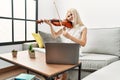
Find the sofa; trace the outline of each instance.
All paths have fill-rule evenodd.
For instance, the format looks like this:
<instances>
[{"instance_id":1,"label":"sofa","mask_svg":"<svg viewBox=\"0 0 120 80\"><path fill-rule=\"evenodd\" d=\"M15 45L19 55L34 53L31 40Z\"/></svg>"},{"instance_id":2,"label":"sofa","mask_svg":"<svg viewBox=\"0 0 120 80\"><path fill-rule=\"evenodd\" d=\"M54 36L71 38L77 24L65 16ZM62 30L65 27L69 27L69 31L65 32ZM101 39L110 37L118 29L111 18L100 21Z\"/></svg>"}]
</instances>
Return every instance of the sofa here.
<instances>
[{"instance_id":1,"label":"sofa","mask_svg":"<svg viewBox=\"0 0 120 80\"><path fill-rule=\"evenodd\" d=\"M94 72L82 79L83 80L120 80L120 60L116 61L98 70Z\"/></svg>"},{"instance_id":2,"label":"sofa","mask_svg":"<svg viewBox=\"0 0 120 80\"><path fill-rule=\"evenodd\" d=\"M87 35L87 43L85 47L81 47L80 50L80 54L79 59L82 63L82 70L81 68L82 71L91 72L89 73L90 75L92 71L93 73L99 70L100 69L105 67L119 60L120 54L120 27L114 27L112 28L88 28ZM52 36L48 33L44 33L46 32L39 31L39 33L41 36L43 41L46 42L64 42L64 38L62 37L58 38L60 39L54 40L49 36ZM35 43L24 43L23 45L23 49L25 50L29 48L27 47L31 44L34 45L34 50L39 51L45 53L45 48L42 48L38 47L37 42L33 42ZM86 77L88 74L86 75L85 73L82 78ZM70 79L73 80L77 80L77 78L73 78L75 79ZM84 79L82 80L86 80L88 79ZM103 80L105 79L100 79ZM92 80L91 78L90 80ZM95 80L94 78L93 80ZM97 78L96 80L98 80Z\"/></svg>"}]
</instances>

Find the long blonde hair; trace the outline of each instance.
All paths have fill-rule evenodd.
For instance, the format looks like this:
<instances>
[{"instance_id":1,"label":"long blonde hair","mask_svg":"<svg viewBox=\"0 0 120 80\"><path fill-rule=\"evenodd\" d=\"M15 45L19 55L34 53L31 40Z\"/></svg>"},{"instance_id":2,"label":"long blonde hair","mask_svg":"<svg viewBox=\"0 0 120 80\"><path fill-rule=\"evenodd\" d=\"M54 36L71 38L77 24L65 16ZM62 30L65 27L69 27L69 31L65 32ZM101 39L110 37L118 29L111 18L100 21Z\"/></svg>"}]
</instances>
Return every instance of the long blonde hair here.
<instances>
[{"instance_id":1,"label":"long blonde hair","mask_svg":"<svg viewBox=\"0 0 120 80\"><path fill-rule=\"evenodd\" d=\"M84 25L81 20L79 15L76 9L72 8L68 10L66 15L67 17L68 13L72 13L73 17L73 26L77 25L78 23L80 26L84 26Z\"/></svg>"}]
</instances>

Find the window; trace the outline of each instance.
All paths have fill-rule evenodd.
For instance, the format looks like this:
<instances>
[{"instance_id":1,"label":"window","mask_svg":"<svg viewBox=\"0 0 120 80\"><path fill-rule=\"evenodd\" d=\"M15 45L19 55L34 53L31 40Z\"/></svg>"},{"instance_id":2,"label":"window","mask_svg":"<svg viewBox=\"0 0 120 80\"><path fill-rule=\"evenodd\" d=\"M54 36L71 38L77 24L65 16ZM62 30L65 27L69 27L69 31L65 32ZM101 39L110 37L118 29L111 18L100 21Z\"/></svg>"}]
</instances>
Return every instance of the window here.
<instances>
[{"instance_id":1,"label":"window","mask_svg":"<svg viewBox=\"0 0 120 80\"><path fill-rule=\"evenodd\" d=\"M0 44L5 45L20 43L32 41L34 41L34 37L33 39L32 34L33 33L37 32L37 25L35 21L36 19L37 21L37 15L38 17L37 13L38 5L37 6L38 0L3 0L1 1L0 2L0 11L1 9L0 16Z\"/></svg>"}]
</instances>

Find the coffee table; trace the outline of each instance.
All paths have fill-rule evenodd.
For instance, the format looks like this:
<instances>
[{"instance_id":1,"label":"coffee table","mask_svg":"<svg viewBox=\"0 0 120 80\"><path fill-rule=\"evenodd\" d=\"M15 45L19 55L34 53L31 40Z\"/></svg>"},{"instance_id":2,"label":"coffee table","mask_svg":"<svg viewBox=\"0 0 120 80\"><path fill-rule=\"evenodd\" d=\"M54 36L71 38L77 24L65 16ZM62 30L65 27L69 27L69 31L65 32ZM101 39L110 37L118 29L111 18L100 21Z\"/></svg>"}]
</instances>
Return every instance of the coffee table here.
<instances>
[{"instance_id":1,"label":"coffee table","mask_svg":"<svg viewBox=\"0 0 120 80\"><path fill-rule=\"evenodd\" d=\"M65 72L75 68L78 67L78 80L81 80L81 76L80 78L81 72L81 62L77 63L79 64L74 65L70 65L54 64L47 64L46 62L45 53L36 52L35 55L36 56L34 60L34 58L30 58L29 55L28 51L19 51L16 58L13 58L11 53L6 53L0 54L0 59L1 59L14 64L17 65L18 65L26 69L29 74L29 71L32 71L38 74L43 76L43 78L44 76L46 80L52 80L53 78L54 77Z\"/></svg>"}]
</instances>

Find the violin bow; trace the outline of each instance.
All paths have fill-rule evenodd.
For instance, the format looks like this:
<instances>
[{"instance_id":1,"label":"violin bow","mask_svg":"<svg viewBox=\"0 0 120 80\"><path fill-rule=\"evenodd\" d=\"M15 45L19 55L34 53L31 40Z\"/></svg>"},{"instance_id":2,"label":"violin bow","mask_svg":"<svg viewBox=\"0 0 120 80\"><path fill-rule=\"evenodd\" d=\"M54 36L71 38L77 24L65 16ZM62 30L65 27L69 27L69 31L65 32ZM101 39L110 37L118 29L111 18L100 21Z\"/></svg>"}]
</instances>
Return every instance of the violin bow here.
<instances>
[{"instance_id":1,"label":"violin bow","mask_svg":"<svg viewBox=\"0 0 120 80\"><path fill-rule=\"evenodd\" d=\"M55 7L58 17L59 17L60 24L62 27L62 22L60 20L61 20L58 10L56 5L55 0L53 0L53 3Z\"/></svg>"}]
</instances>

